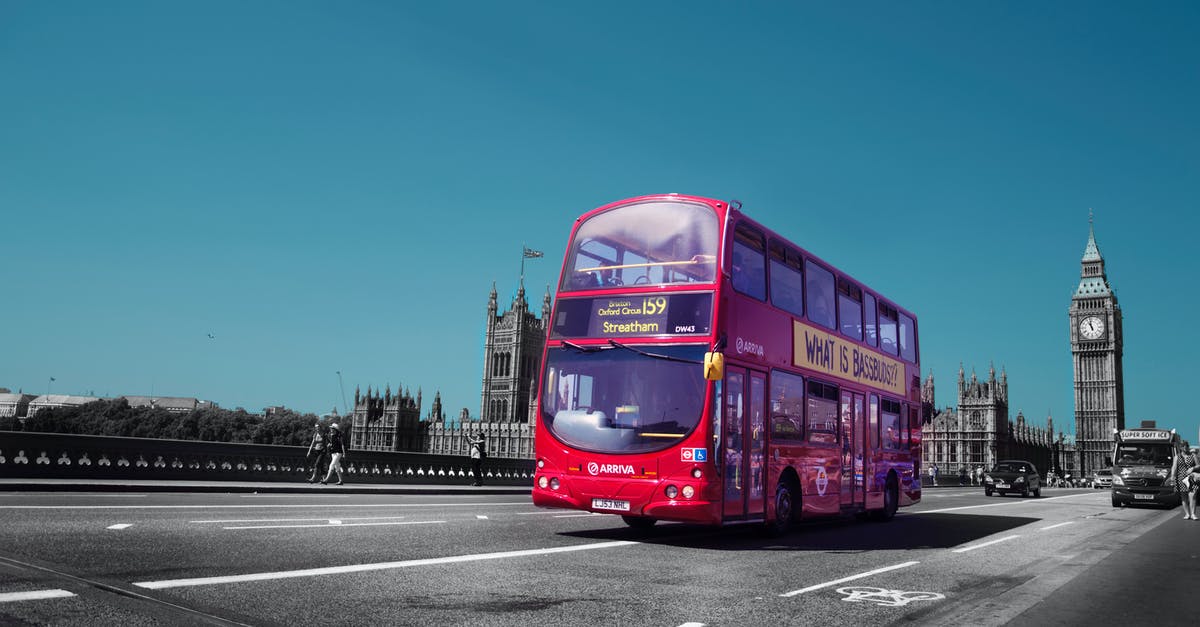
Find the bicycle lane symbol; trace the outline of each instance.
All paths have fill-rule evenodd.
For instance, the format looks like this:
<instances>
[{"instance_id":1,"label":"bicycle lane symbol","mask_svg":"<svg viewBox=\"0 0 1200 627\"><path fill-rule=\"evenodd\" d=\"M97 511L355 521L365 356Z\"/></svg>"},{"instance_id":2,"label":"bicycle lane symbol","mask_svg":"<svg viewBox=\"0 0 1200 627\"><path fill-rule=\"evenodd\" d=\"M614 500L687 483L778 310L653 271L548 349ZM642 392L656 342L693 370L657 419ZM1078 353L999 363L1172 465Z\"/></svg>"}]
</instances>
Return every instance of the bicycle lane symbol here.
<instances>
[{"instance_id":1,"label":"bicycle lane symbol","mask_svg":"<svg viewBox=\"0 0 1200 627\"><path fill-rule=\"evenodd\" d=\"M842 601L853 602L865 602L874 603L880 606L895 607L903 606L916 601L934 601L944 599L944 595L932 592L891 590L882 588L862 586L841 587L835 591L846 596Z\"/></svg>"}]
</instances>

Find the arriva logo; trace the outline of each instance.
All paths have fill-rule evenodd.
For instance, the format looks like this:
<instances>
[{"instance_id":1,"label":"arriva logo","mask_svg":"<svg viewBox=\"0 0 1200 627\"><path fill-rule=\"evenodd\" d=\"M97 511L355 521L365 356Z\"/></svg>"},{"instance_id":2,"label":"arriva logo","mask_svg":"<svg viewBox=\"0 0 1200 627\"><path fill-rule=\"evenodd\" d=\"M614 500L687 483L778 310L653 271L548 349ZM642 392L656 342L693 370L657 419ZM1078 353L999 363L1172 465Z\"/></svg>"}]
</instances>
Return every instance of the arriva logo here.
<instances>
[{"instance_id":1,"label":"arriva logo","mask_svg":"<svg viewBox=\"0 0 1200 627\"><path fill-rule=\"evenodd\" d=\"M589 462L587 467L588 473L594 476L601 474L618 474L631 475L636 474L632 465L610 464L599 464L596 462Z\"/></svg>"},{"instance_id":2,"label":"arriva logo","mask_svg":"<svg viewBox=\"0 0 1200 627\"><path fill-rule=\"evenodd\" d=\"M762 359L765 351L763 345L752 342L739 337L737 337L735 344L736 350L738 354L743 354L747 353L755 355Z\"/></svg>"}]
</instances>

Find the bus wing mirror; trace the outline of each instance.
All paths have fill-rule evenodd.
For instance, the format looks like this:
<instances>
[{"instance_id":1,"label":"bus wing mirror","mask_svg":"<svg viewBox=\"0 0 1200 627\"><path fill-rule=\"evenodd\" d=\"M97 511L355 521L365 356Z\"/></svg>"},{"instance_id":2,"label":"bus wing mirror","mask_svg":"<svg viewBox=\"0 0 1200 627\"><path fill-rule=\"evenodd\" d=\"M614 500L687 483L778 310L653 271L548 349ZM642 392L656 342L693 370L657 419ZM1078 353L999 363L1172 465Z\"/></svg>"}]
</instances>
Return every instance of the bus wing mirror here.
<instances>
[{"instance_id":1,"label":"bus wing mirror","mask_svg":"<svg viewBox=\"0 0 1200 627\"><path fill-rule=\"evenodd\" d=\"M712 381L718 381L723 379L724 371L724 357L723 353L717 352L706 352L704 359L703 370L705 380Z\"/></svg>"}]
</instances>

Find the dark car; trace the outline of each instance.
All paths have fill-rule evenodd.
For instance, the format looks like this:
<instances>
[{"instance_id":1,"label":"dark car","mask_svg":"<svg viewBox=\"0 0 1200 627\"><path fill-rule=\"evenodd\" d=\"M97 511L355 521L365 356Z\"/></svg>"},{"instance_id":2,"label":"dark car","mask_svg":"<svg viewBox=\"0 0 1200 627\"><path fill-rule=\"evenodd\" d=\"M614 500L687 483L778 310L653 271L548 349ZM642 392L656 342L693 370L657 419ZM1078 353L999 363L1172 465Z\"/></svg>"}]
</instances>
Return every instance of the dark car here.
<instances>
[{"instance_id":1,"label":"dark car","mask_svg":"<svg viewBox=\"0 0 1200 627\"><path fill-rule=\"evenodd\" d=\"M1036 468L1031 462L1020 460L1001 460L984 477L985 495L990 496L995 492L1004 495L1010 492L1016 492L1027 498L1031 493L1036 497L1041 497L1041 480Z\"/></svg>"}]
</instances>

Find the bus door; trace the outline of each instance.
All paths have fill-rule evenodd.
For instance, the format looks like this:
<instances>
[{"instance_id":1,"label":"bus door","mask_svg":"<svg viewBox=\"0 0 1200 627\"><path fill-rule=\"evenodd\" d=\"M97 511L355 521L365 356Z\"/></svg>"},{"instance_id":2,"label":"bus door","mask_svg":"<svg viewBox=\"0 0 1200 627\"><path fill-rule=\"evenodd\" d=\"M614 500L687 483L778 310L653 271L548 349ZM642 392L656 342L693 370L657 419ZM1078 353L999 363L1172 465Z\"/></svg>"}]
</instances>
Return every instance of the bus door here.
<instances>
[{"instance_id":1,"label":"bus door","mask_svg":"<svg viewBox=\"0 0 1200 627\"><path fill-rule=\"evenodd\" d=\"M766 382L765 374L729 366L726 376L723 427L723 448L722 452L724 496L723 516L726 521L762 517L765 513L764 486L763 482L765 458L764 453Z\"/></svg>"},{"instance_id":2,"label":"bus door","mask_svg":"<svg viewBox=\"0 0 1200 627\"><path fill-rule=\"evenodd\" d=\"M840 415L842 455L842 468L840 486L840 504L842 508L856 509L865 506L864 479L864 460L866 427L865 404L865 395L844 390L841 393Z\"/></svg>"}]
</instances>

